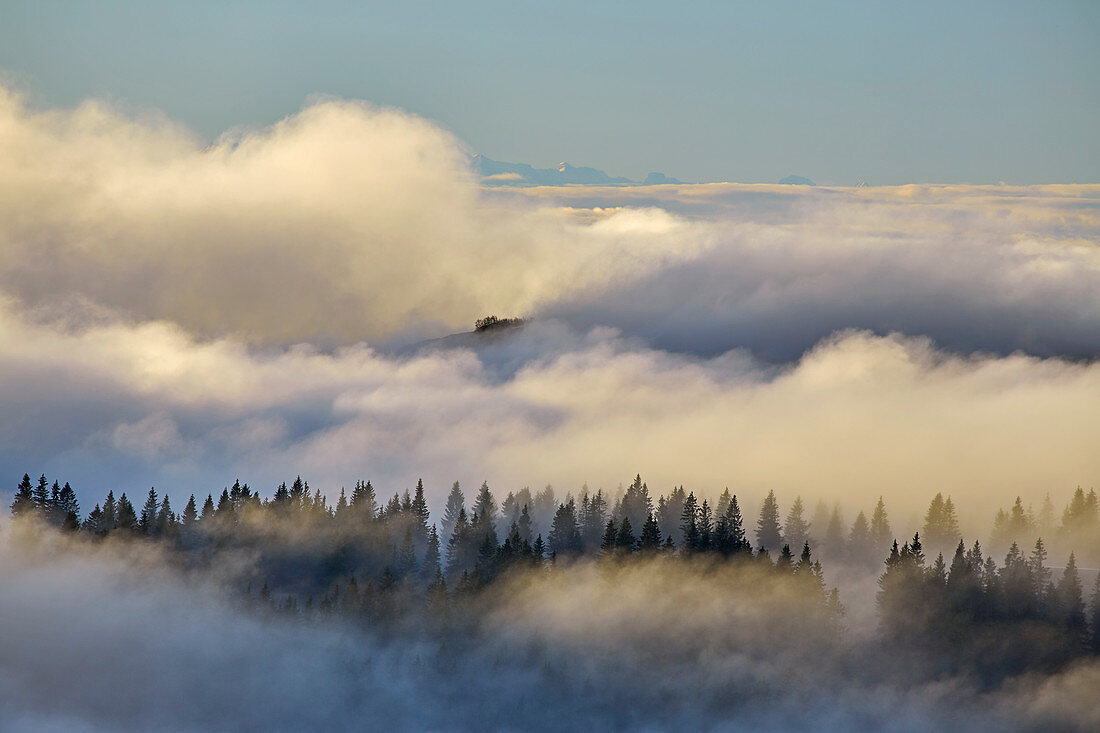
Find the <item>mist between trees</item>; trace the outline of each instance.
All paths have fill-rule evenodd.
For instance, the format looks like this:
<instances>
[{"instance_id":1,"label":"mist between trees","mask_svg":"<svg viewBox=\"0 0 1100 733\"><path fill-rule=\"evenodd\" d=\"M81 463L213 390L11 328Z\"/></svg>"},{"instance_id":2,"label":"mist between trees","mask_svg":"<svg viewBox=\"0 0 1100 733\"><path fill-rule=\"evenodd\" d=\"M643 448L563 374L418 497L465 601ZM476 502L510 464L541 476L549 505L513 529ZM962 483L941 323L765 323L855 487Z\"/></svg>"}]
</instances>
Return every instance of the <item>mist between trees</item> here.
<instances>
[{"instance_id":1,"label":"mist between trees","mask_svg":"<svg viewBox=\"0 0 1100 733\"><path fill-rule=\"evenodd\" d=\"M432 524L423 485L381 501L370 481L359 481L334 504L299 478L265 498L241 482L203 499L191 495L180 513L152 488L139 507L123 493L82 514L73 487L26 475L18 486L2 548L0 615L25 631L0 643L0 699L26 730L75 727L93 730L315 729L352 723L397 730L786 729L1090 729L1100 722L1097 696L1080 692L1100 684L1100 577L1086 593L1077 563L1095 561L1100 535L1096 493L1077 489L1058 518L1051 502L1031 512L1020 501L996 514L992 544L962 540L951 497L934 496L919 533L896 540L884 502L846 524L838 508L818 507L808 519L799 499L783 513L773 492L750 511L726 490L713 504L680 487L654 500L640 477L614 495L585 490L561 497L552 490L510 492L501 503L484 483L471 499L454 484L439 522ZM182 660L164 682L145 681L140 675L161 673L162 653ZM1048 544L1069 555L1063 568L1049 568ZM93 660L99 681L73 677ZM115 683L132 689L109 705Z\"/></svg>"}]
</instances>

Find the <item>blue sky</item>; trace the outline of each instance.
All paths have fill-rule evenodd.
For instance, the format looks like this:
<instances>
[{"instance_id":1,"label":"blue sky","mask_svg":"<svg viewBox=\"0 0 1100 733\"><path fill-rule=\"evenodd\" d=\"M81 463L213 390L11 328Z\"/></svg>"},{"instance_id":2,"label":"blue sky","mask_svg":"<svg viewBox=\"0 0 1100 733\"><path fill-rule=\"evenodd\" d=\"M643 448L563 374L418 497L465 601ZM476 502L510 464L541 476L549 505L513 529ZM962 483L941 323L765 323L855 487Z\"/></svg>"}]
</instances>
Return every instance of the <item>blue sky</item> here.
<instances>
[{"instance_id":1,"label":"blue sky","mask_svg":"<svg viewBox=\"0 0 1100 733\"><path fill-rule=\"evenodd\" d=\"M833 183L978 182L1096 182L1100 164L1100 2L881 2L669 3L665 2L265 3L4 2L0 5L0 69L40 105L70 105L90 96L106 97L129 109L158 108L208 138L233 125L264 125L293 112L312 94L331 94L398 106L438 121L488 157L550 166L562 159L637 178L654 169L688 180L772 181L793 173Z\"/></svg>"}]
</instances>

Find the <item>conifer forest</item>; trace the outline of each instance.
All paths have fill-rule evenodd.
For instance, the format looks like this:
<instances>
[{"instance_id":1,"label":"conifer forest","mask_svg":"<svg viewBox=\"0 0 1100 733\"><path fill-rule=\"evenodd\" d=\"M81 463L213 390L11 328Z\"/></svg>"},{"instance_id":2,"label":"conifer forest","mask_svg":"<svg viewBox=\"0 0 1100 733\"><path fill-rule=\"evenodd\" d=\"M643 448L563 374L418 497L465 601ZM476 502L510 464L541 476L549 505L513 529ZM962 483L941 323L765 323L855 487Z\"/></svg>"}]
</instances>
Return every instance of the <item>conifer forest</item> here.
<instances>
[{"instance_id":1,"label":"conifer forest","mask_svg":"<svg viewBox=\"0 0 1100 733\"><path fill-rule=\"evenodd\" d=\"M951 496L935 495L913 535L898 537L883 498L847 524L838 505L820 504L811 517L798 496L784 510L773 491L758 506L746 507L728 489L712 498L679 487L655 496L640 476L614 492L522 488L499 499L485 482L469 495L456 481L433 514L422 483L386 497L364 479L333 501L298 476L266 496L238 480L218 493L189 494L179 510L154 488L134 499L112 490L86 513L70 483L24 474L14 494L6 548L32 573L66 553L96 563L111 557L139 585L154 565L185 593L216 594L239 624L328 643L362 644L381 657L401 656L395 673L419 689L436 690L447 702L422 709L417 726L561 729L672 727L689 712L706 726L733 712L775 726L775 698L810 695L829 717L823 727L855 724L825 701L831 695L942 683L946 679L967 689L966 714L989 723L987 704L1027 681L1091 668L1100 653L1100 573L1089 569L1100 562L1100 509L1095 491L1077 488L1060 509L1048 497L1037 511L1018 500L991 516L989 537L963 538ZM490 669L507 679L508 699L498 699L476 674ZM886 711L864 711L862 721L893 725ZM570 709L567 721L545 721L542 715L561 706ZM949 723L928 711L913 727ZM352 657L362 673L375 662Z\"/></svg>"}]
</instances>

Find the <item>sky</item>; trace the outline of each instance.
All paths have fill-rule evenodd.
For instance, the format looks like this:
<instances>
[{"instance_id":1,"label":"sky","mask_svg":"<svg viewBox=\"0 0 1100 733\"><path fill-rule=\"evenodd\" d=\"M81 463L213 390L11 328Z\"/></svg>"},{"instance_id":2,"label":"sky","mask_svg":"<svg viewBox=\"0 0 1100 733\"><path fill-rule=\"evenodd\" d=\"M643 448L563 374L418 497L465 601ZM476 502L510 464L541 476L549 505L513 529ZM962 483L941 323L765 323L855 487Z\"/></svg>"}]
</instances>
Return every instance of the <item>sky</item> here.
<instances>
[{"instance_id":1,"label":"sky","mask_svg":"<svg viewBox=\"0 0 1100 733\"><path fill-rule=\"evenodd\" d=\"M318 94L364 100L409 111L452 131L470 150L497 159L549 167L563 160L638 179L655 170L688 181L774 182L792 173L836 185L934 183L1096 183L1100 159L1100 5L1094 2L692 2L470 2L460 3L280 2L94 3L7 0L0 5L0 72L38 108L72 107L88 97L106 99L137 114L160 111L209 143L230 128L266 126L294 113Z\"/></svg>"}]
</instances>

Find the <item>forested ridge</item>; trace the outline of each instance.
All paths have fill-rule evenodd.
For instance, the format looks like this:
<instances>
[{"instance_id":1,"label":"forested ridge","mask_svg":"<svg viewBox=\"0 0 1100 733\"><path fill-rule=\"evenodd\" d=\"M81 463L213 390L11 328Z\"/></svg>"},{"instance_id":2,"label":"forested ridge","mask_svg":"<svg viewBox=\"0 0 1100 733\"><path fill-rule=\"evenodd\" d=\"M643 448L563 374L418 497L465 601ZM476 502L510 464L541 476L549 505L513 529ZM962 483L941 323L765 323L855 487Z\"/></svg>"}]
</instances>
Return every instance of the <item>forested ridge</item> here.
<instances>
[{"instance_id":1,"label":"forested ridge","mask_svg":"<svg viewBox=\"0 0 1100 733\"><path fill-rule=\"evenodd\" d=\"M964 671L990 683L1030 671L1057 669L1100 652L1100 574L1086 595L1075 549L1095 559L1100 530L1096 492L1076 489L1057 523L1050 498L1037 513L1019 501L994 516L991 549L963 540L952 499L937 493L929 505L921 531L898 544L881 497L868 517L861 511L849 526L838 508L820 505L810 520L799 497L783 517L774 492L767 494L748 530L738 498L726 489L713 505L680 487L654 500L640 476L612 497L586 488L560 499L551 488L510 492L501 503L483 483L470 503L457 481L450 490L440 520L433 524L422 484L381 501L370 481L357 481L349 495L342 489L335 504L299 477L265 497L240 482L199 500L192 494L178 514L167 496L150 489L139 509L127 495L112 492L84 516L73 487L24 474L11 507L16 532L55 531L84 543L156 544L178 567L197 573L216 570L227 558L247 554L251 563L234 580L246 604L258 613L317 622L329 620L402 634L463 629L490 601L495 586L507 587L532 573L553 576L592 561L609 573L629 568L661 575L665 589L675 592L677 576L706 578L730 594L769 592L784 598L784 624L810 625L818 641L833 643L845 633L845 608L837 588L827 588L822 561L878 576L874 600L880 645L908 654L930 675ZM1069 558L1060 571L1050 568L1044 530ZM998 545L1007 545L1001 564L992 557Z\"/></svg>"}]
</instances>

